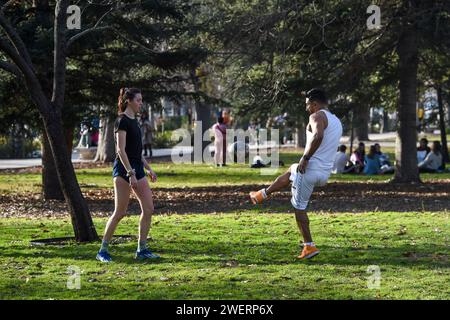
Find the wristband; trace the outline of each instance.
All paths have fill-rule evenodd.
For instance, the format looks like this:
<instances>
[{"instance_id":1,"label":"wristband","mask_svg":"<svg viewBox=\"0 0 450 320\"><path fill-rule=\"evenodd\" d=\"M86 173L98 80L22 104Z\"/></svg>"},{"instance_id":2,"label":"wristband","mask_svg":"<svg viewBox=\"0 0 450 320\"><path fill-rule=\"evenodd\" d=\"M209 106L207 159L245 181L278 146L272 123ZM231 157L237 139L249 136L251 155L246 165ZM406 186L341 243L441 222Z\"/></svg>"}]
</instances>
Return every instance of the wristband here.
<instances>
[{"instance_id":1,"label":"wristband","mask_svg":"<svg viewBox=\"0 0 450 320\"><path fill-rule=\"evenodd\" d=\"M130 169L132 170L127 171L127 177L135 176L136 173L134 169Z\"/></svg>"},{"instance_id":2,"label":"wristband","mask_svg":"<svg viewBox=\"0 0 450 320\"><path fill-rule=\"evenodd\" d=\"M309 161L311 157L306 155L303 155L303 158L308 161Z\"/></svg>"}]
</instances>

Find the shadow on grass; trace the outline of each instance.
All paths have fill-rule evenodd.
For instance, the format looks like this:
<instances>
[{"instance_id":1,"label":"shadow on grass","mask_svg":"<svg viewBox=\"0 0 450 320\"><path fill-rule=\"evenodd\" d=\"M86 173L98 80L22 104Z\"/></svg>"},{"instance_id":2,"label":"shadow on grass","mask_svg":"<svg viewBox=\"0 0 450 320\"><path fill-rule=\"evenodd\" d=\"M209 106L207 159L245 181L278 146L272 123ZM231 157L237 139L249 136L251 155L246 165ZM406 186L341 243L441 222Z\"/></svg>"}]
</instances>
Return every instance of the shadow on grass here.
<instances>
[{"instance_id":1,"label":"shadow on grass","mask_svg":"<svg viewBox=\"0 0 450 320\"><path fill-rule=\"evenodd\" d=\"M448 259L448 247L443 245L423 246L411 246L405 245L385 248L379 247L355 247L340 248L324 245L319 246L321 253L313 259L305 261L300 261L294 258L298 253L298 246L294 244L278 243L251 243L247 244L223 242L212 243L208 242L183 240L182 242L176 243L171 242L166 249L163 242L150 243L151 249L162 256L161 259L153 260L146 262L139 262L134 259L135 248L131 242L116 245L111 247L111 253L115 263L126 264L169 264L178 263L183 264L188 263L192 265L218 264L223 267L233 267L257 264L259 266L282 265L304 263L315 265L335 265L339 266L354 265L380 265L418 267L427 269L435 267L442 267L449 268ZM100 243L90 243L88 244L77 244L66 246L41 246L37 248L22 250L18 247L10 247L8 252L0 251L0 257L24 259L28 261L33 258L79 260L94 261ZM231 265L226 264L231 261Z\"/></svg>"}]
</instances>

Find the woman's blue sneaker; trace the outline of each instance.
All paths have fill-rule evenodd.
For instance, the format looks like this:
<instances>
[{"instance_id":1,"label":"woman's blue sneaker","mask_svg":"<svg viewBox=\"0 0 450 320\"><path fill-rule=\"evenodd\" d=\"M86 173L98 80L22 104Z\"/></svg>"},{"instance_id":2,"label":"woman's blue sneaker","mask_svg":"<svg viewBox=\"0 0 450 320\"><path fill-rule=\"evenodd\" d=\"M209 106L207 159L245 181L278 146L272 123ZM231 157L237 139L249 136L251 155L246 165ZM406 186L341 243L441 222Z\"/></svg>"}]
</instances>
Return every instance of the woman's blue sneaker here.
<instances>
[{"instance_id":1,"label":"woman's blue sneaker","mask_svg":"<svg viewBox=\"0 0 450 320\"><path fill-rule=\"evenodd\" d=\"M151 252L148 248L147 248L140 251L136 251L135 259L139 260L152 259L156 259L160 258L160 256Z\"/></svg>"},{"instance_id":2,"label":"woman's blue sneaker","mask_svg":"<svg viewBox=\"0 0 450 320\"><path fill-rule=\"evenodd\" d=\"M99 251L97 254L96 259L102 262L112 262L112 259L110 255L107 251Z\"/></svg>"}]
</instances>

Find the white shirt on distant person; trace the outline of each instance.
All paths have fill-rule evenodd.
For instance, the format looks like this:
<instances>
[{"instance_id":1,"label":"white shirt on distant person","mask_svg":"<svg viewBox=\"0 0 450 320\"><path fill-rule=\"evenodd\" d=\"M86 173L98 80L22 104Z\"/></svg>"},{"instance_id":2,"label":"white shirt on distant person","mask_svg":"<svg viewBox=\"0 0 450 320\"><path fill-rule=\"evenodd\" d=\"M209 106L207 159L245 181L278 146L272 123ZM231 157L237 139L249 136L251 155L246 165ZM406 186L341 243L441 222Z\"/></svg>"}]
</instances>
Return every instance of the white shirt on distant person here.
<instances>
[{"instance_id":1,"label":"white shirt on distant person","mask_svg":"<svg viewBox=\"0 0 450 320\"><path fill-rule=\"evenodd\" d=\"M348 160L348 156L346 153L339 151L336 154L334 163L332 171L333 174L339 173L343 173Z\"/></svg>"},{"instance_id":2,"label":"white shirt on distant person","mask_svg":"<svg viewBox=\"0 0 450 320\"><path fill-rule=\"evenodd\" d=\"M424 168L428 169L437 170L442 166L442 157L441 153L439 153L437 154L432 151L428 153L428 154L423 161L418 164L419 168Z\"/></svg>"}]
</instances>

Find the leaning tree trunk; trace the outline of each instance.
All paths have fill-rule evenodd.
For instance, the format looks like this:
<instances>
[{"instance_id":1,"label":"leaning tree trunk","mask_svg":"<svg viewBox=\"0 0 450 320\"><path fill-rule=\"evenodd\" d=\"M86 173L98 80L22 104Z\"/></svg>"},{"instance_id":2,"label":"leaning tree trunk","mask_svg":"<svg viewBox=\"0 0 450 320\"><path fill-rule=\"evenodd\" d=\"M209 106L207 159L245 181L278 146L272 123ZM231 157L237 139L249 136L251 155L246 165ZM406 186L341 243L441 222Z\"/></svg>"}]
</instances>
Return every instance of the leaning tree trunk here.
<instances>
[{"instance_id":1,"label":"leaning tree trunk","mask_svg":"<svg viewBox=\"0 0 450 320\"><path fill-rule=\"evenodd\" d=\"M417 134L416 129L416 112L417 90L418 45L415 27L408 27L400 37L397 47L397 51L399 58L398 68L400 97L398 108L398 123L396 147L396 171L392 182L412 183L416 183L420 182L419 172L417 164L416 147Z\"/></svg>"},{"instance_id":2,"label":"leaning tree trunk","mask_svg":"<svg viewBox=\"0 0 450 320\"><path fill-rule=\"evenodd\" d=\"M64 200L64 196L60 185L53 157L49 143L47 135L44 130L42 137L42 193L45 200ZM69 159L71 159L73 143L73 138L74 126L72 125L65 128L65 137L68 153Z\"/></svg>"},{"instance_id":3,"label":"leaning tree trunk","mask_svg":"<svg viewBox=\"0 0 450 320\"><path fill-rule=\"evenodd\" d=\"M368 129L369 123L369 106L363 103L357 108L356 119L355 118L356 122L357 125L355 129L356 129L356 133L357 135L358 141L368 141L369 139L368 135L369 131Z\"/></svg>"},{"instance_id":4,"label":"leaning tree trunk","mask_svg":"<svg viewBox=\"0 0 450 320\"><path fill-rule=\"evenodd\" d=\"M442 89L440 85L437 89L437 93L439 112L439 119L440 129L442 148L443 162L448 163L449 161L449 157L448 150L446 133L446 129L444 115L444 109L442 95Z\"/></svg>"},{"instance_id":5,"label":"leaning tree trunk","mask_svg":"<svg viewBox=\"0 0 450 320\"><path fill-rule=\"evenodd\" d=\"M45 129L53 156L56 170L63 194L69 208L76 241L83 242L98 240L98 236L90 214L89 209L77 181L75 173L67 148L65 136L60 133L64 132L62 124L61 115L59 111L53 110L48 113L43 115Z\"/></svg>"},{"instance_id":6,"label":"leaning tree trunk","mask_svg":"<svg viewBox=\"0 0 450 320\"><path fill-rule=\"evenodd\" d=\"M105 163L114 161L115 156L114 133L114 118L107 116L100 119L100 127L99 138L96 155L94 161L97 162L97 161Z\"/></svg>"},{"instance_id":7,"label":"leaning tree trunk","mask_svg":"<svg viewBox=\"0 0 450 320\"><path fill-rule=\"evenodd\" d=\"M71 217L76 240L81 242L94 240L98 238L88 207L79 187L71 160L69 156L62 123L61 110L64 104L66 61L66 28L68 0L57 0L55 10L54 37L53 91L51 102L47 97L37 76L29 53L23 41L2 13L0 16L0 24L11 42L4 41L2 36L0 43L0 48L14 63L12 70L20 78L24 80L27 90L40 113L53 157L58 177Z\"/></svg>"},{"instance_id":8,"label":"leaning tree trunk","mask_svg":"<svg viewBox=\"0 0 450 320\"><path fill-rule=\"evenodd\" d=\"M51 149L45 129L42 135L42 189L43 199L48 200L52 199L55 200L64 200L64 196L60 185Z\"/></svg>"}]
</instances>

